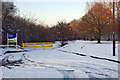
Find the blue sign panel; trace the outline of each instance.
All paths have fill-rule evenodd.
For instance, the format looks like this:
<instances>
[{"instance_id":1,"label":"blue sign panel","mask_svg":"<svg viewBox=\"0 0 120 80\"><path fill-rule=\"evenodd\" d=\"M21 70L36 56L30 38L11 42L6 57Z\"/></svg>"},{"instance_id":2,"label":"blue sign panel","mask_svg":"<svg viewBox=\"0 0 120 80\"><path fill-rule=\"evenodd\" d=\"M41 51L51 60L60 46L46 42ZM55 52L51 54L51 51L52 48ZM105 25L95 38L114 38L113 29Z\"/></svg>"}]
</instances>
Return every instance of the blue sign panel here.
<instances>
[{"instance_id":1,"label":"blue sign panel","mask_svg":"<svg viewBox=\"0 0 120 80\"><path fill-rule=\"evenodd\" d=\"M8 33L8 39L13 39L17 37L16 33Z\"/></svg>"},{"instance_id":2,"label":"blue sign panel","mask_svg":"<svg viewBox=\"0 0 120 80\"><path fill-rule=\"evenodd\" d=\"M8 33L8 43L17 43L17 34L15 33Z\"/></svg>"}]
</instances>

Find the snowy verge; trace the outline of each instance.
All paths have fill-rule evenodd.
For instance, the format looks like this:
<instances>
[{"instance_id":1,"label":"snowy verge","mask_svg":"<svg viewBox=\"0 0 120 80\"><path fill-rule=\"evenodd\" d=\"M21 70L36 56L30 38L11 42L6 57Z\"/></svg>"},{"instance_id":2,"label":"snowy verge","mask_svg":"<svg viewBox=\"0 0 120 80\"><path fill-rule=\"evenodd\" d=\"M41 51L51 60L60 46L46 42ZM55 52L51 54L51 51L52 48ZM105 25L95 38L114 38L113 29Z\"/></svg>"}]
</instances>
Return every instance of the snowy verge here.
<instances>
[{"instance_id":1,"label":"snowy verge","mask_svg":"<svg viewBox=\"0 0 120 80\"><path fill-rule=\"evenodd\" d=\"M84 41L79 40L71 42L69 40L68 44L61 48L58 49L61 50L71 52L82 54L89 56L93 56L98 57L105 58L113 60L119 61L118 58L118 56L120 56L119 52L120 53L119 51L118 53L118 46L120 46L120 45L117 41L116 44L116 50L115 48L116 52L116 56L113 56L113 46L112 41L102 41L102 44L97 44L97 41Z\"/></svg>"},{"instance_id":2,"label":"snowy verge","mask_svg":"<svg viewBox=\"0 0 120 80\"><path fill-rule=\"evenodd\" d=\"M90 55L87 55L80 53L71 52L63 50L58 50L60 51L68 53L74 54L82 56L86 56L97 59L105 60L115 62L120 64L120 61L119 60L115 60L107 58L94 56Z\"/></svg>"}]
</instances>

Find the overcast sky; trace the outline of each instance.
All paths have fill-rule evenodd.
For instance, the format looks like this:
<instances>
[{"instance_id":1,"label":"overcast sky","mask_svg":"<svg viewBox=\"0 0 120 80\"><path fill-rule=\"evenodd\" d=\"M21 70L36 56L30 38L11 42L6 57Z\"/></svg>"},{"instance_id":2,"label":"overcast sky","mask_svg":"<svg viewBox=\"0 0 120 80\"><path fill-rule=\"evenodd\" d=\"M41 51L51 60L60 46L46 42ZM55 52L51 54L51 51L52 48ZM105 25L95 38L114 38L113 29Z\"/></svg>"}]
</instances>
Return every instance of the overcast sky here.
<instances>
[{"instance_id":1,"label":"overcast sky","mask_svg":"<svg viewBox=\"0 0 120 80\"><path fill-rule=\"evenodd\" d=\"M86 4L87 0L83 1L84 0L79 1L81 0L68 0L70 1L66 0L27 0L21 1L23 0L19 1L21 0L17 1L14 2L16 6L20 12L21 16L23 15L27 16L31 16L37 19L38 19L37 22L38 24L39 22L42 23L49 25L53 25L57 23L59 21L66 20L64 21L68 22L74 19L78 19L82 17L86 12Z\"/></svg>"}]
</instances>

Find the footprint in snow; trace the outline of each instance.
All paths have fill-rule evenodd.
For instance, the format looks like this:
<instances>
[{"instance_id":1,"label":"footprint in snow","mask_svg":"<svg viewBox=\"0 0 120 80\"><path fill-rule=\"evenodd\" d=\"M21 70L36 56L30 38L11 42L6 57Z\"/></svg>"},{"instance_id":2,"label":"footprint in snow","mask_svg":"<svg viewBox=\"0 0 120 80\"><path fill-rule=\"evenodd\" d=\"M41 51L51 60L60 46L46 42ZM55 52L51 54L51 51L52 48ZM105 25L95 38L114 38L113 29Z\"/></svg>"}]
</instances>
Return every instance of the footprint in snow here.
<instances>
[{"instance_id":1,"label":"footprint in snow","mask_svg":"<svg viewBox=\"0 0 120 80\"><path fill-rule=\"evenodd\" d=\"M85 47L86 46L82 46L81 49Z\"/></svg>"}]
</instances>

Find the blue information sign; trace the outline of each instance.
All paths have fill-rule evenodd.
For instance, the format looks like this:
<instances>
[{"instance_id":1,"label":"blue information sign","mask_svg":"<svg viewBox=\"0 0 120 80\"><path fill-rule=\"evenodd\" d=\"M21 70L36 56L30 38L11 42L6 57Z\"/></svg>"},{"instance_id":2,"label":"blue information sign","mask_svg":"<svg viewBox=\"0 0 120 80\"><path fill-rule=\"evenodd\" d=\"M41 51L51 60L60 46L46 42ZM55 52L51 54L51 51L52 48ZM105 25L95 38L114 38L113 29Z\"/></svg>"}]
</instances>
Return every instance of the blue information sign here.
<instances>
[{"instance_id":1,"label":"blue information sign","mask_svg":"<svg viewBox=\"0 0 120 80\"><path fill-rule=\"evenodd\" d=\"M15 33L8 33L8 43L17 43L17 34Z\"/></svg>"},{"instance_id":2,"label":"blue information sign","mask_svg":"<svg viewBox=\"0 0 120 80\"><path fill-rule=\"evenodd\" d=\"M12 39L17 37L16 33L8 33L8 39Z\"/></svg>"}]
</instances>

